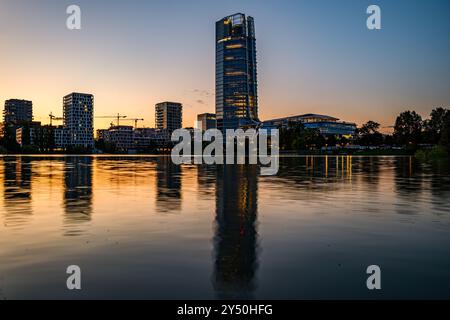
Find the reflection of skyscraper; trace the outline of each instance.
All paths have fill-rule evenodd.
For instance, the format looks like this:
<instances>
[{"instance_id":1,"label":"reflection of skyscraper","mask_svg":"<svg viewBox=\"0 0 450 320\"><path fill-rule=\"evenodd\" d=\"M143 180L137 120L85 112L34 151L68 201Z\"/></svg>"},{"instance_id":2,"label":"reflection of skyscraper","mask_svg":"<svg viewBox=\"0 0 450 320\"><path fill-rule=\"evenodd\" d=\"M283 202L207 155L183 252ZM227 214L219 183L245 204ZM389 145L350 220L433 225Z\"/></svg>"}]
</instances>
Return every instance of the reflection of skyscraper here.
<instances>
[{"instance_id":1,"label":"reflection of skyscraper","mask_svg":"<svg viewBox=\"0 0 450 320\"><path fill-rule=\"evenodd\" d=\"M215 195L216 177L216 170L217 170L216 166L210 165L196 165L197 173L197 182L198 190L197 195L199 199L213 199Z\"/></svg>"},{"instance_id":2,"label":"reflection of skyscraper","mask_svg":"<svg viewBox=\"0 0 450 320\"><path fill-rule=\"evenodd\" d=\"M164 212L180 210L181 208L181 184L182 186L181 178L182 170L180 166L173 164L169 157L162 157L157 159L157 188L156 205L159 210Z\"/></svg>"},{"instance_id":3,"label":"reflection of skyscraper","mask_svg":"<svg viewBox=\"0 0 450 320\"><path fill-rule=\"evenodd\" d=\"M257 179L258 167L250 166L227 166L219 167L217 171L216 204L216 230L214 242L215 254L215 261L213 282L219 299L251 298L256 285L255 275L258 264L258 239L256 226L257 216Z\"/></svg>"},{"instance_id":4,"label":"reflection of skyscraper","mask_svg":"<svg viewBox=\"0 0 450 320\"><path fill-rule=\"evenodd\" d=\"M83 232L79 225L81 223L86 222L91 220L92 204L92 157L65 157L64 180L64 197L65 219L65 226L67 230L65 235L72 236L80 235Z\"/></svg>"},{"instance_id":5,"label":"reflection of skyscraper","mask_svg":"<svg viewBox=\"0 0 450 320\"><path fill-rule=\"evenodd\" d=\"M239 13L234 15L226 17L221 20L216 22L216 108L217 128L222 131L226 129L235 129L249 121L258 120L257 84L255 30L253 17L247 17L243 14Z\"/></svg>"},{"instance_id":6,"label":"reflection of skyscraper","mask_svg":"<svg viewBox=\"0 0 450 320\"><path fill-rule=\"evenodd\" d=\"M31 189L32 167L31 158L11 156L3 158L4 167L3 181L4 179L4 196L5 222L7 227L19 227L28 221L28 217L32 214L31 197Z\"/></svg>"}]
</instances>

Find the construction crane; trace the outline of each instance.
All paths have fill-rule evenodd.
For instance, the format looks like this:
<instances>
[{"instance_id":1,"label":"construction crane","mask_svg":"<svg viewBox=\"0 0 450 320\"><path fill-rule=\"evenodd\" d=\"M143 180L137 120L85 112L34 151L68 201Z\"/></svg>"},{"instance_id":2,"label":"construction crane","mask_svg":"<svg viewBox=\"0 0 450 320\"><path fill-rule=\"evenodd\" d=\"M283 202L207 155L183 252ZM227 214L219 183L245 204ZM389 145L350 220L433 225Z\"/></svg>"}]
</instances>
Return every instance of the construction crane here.
<instances>
[{"instance_id":1,"label":"construction crane","mask_svg":"<svg viewBox=\"0 0 450 320\"><path fill-rule=\"evenodd\" d=\"M128 118L124 121L134 121L134 126L136 129L138 125L138 121L144 121L144 119L140 118Z\"/></svg>"},{"instance_id":2,"label":"construction crane","mask_svg":"<svg viewBox=\"0 0 450 320\"><path fill-rule=\"evenodd\" d=\"M97 116L94 118L107 118L109 119L113 118L117 120L117 126L121 125L120 124L120 119L123 119L127 117L126 115L120 115L119 113L115 116Z\"/></svg>"},{"instance_id":3,"label":"construction crane","mask_svg":"<svg viewBox=\"0 0 450 320\"><path fill-rule=\"evenodd\" d=\"M49 115L50 121L50 126L52 126L52 124L53 120L57 121L61 121L65 119L61 117L58 117L54 116L52 112L51 111Z\"/></svg>"}]
</instances>

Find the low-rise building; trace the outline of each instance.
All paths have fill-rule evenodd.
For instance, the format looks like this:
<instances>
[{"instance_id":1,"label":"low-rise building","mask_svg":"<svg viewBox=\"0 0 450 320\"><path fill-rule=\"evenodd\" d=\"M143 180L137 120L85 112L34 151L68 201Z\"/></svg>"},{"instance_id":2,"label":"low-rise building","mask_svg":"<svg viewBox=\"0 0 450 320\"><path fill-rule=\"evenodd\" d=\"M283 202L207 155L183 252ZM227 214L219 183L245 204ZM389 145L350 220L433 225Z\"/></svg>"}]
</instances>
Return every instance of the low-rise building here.
<instances>
[{"instance_id":1,"label":"low-rise building","mask_svg":"<svg viewBox=\"0 0 450 320\"><path fill-rule=\"evenodd\" d=\"M69 133L67 129L63 126L62 125L60 126L54 127L53 132L54 130L54 145L56 149L65 149L69 144Z\"/></svg>"},{"instance_id":2,"label":"low-rise building","mask_svg":"<svg viewBox=\"0 0 450 320\"><path fill-rule=\"evenodd\" d=\"M55 148L55 126L46 125L42 126L40 122L30 122L22 125L16 128L15 133L16 142L21 146L34 146L42 151L51 150Z\"/></svg>"},{"instance_id":3,"label":"low-rise building","mask_svg":"<svg viewBox=\"0 0 450 320\"><path fill-rule=\"evenodd\" d=\"M120 125L118 126L112 126L107 130L101 132L100 134L104 141L114 146L117 151L127 151L134 147L133 138L133 126L124 126Z\"/></svg>"},{"instance_id":4,"label":"low-rise building","mask_svg":"<svg viewBox=\"0 0 450 320\"><path fill-rule=\"evenodd\" d=\"M133 140L135 149L141 151L145 151L150 149L154 149L157 145L156 141L157 139L157 130L153 128L136 128L134 131Z\"/></svg>"},{"instance_id":5,"label":"low-rise building","mask_svg":"<svg viewBox=\"0 0 450 320\"><path fill-rule=\"evenodd\" d=\"M274 119L265 121L261 124L263 129L286 127L293 123L301 123L307 128L314 129L318 129L322 135L353 136L357 127L355 123L340 121L336 118L330 116L315 114L303 114L305 115L300 115L281 118Z\"/></svg>"},{"instance_id":6,"label":"low-rise building","mask_svg":"<svg viewBox=\"0 0 450 320\"><path fill-rule=\"evenodd\" d=\"M21 146L27 145L31 145L38 146L42 144L41 133L41 122L31 122L27 123L24 123L16 128L15 133L16 142Z\"/></svg>"}]
</instances>

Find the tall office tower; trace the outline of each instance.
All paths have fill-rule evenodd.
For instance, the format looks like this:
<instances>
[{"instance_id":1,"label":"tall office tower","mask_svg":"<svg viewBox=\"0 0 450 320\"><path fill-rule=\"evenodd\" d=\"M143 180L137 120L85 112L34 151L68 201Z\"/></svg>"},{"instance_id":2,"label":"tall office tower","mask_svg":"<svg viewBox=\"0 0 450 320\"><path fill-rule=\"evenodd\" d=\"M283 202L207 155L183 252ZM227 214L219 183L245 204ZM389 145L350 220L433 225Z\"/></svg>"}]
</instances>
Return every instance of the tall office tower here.
<instances>
[{"instance_id":1,"label":"tall office tower","mask_svg":"<svg viewBox=\"0 0 450 320\"><path fill-rule=\"evenodd\" d=\"M93 112L94 102L94 98L92 94L72 93L63 97L63 123L64 127L67 132L67 138L66 147L75 147L92 148L94 145Z\"/></svg>"},{"instance_id":2,"label":"tall office tower","mask_svg":"<svg viewBox=\"0 0 450 320\"><path fill-rule=\"evenodd\" d=\"M32 105L32 101L23 100L15 99L5 100L4 117L4 123L12 123L29 122L33 121Z\"/></svg>"},{"instance_id":3,"label":"tall office tower","mask_svg":"<svg viewBox=\"0 0 450 320\"><path fill-rule=\"evenodd\" d=\"M182 104L174 102L164 102L156 104L155 109L155 119L156 129L169 131L170 133L177 129L180 129L182 126Z\"/></svg>"},{"instance_id":4,"label":"tall office tower","mask_svg":"<svg viewBox=\"0 0 450 320\"><path fill-rule=\"evenodd\" d=\"M247 17L243 14L239 13L224 18L216 23L216 110L217 126L219 130L235 129L243 125L250 124L258 121L257 77L255 32L254 21L252 17Z\"/></svg>"}]
</instances>

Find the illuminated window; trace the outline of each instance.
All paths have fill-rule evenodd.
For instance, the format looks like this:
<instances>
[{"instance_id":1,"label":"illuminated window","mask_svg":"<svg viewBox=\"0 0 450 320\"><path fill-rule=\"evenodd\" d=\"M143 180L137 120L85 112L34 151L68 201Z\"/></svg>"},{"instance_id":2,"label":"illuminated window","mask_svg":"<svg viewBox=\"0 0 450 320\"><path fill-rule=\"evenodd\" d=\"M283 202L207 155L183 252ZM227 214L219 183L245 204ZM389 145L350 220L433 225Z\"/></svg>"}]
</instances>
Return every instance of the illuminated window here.
<instances>
[{"instance_id":1,"label":"illuminated window","mask_svg":"<svg viewBox=\"0 0 450 320\"><path fill-rule=\"evenodd\" d=\"M241 44L234 44L230 45L228 45L227 44L226 49L234 49L241 48L244 46Z\"/></svg>"}]
</instances>

